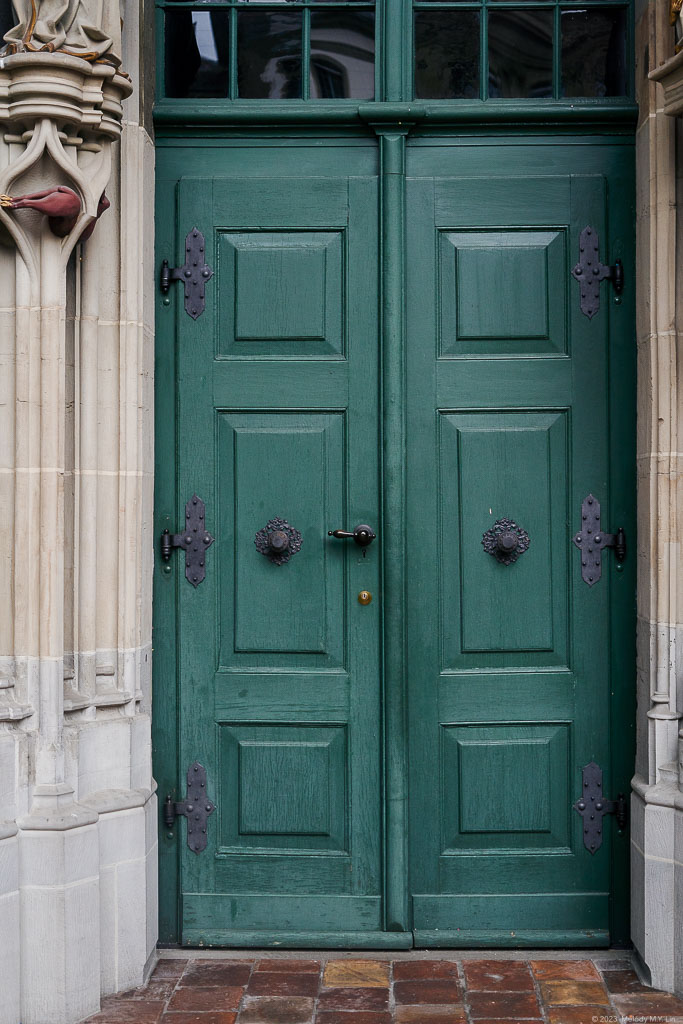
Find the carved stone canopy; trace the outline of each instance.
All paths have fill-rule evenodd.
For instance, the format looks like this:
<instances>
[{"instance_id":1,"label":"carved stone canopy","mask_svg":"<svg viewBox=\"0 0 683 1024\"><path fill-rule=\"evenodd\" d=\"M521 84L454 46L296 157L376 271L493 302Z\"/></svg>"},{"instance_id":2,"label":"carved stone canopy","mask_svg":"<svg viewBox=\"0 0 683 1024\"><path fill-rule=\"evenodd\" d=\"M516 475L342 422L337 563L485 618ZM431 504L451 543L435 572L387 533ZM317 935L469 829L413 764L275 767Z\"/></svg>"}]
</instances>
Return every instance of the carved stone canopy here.
<instances>
[{"instance_id":1,"label":"carved stone canopy","mask_svg":"<svg viewBox=\"0 0 683 1024\"><path fill-rule=\"evenodd\" d=\"M120 0L12 0L17 24L5 34L5 54L24 52L58 52L84 59L90 62L106 63L118 68L121 62L121 17Z\"/></svg>"}]
</instances>

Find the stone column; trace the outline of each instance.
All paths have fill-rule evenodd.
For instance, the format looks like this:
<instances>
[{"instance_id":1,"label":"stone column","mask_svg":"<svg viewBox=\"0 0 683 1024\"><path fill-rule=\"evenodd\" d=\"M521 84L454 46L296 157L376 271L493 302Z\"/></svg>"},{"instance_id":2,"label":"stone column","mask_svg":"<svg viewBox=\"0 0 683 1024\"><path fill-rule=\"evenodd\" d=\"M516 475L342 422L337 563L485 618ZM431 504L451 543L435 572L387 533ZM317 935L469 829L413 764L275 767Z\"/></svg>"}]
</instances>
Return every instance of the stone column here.
<instances>
[{"instance_id":1,"label":"stone column","mask_svg":"<svg viewBox=\"0 0 683 1024\"><path fill-rule=\"evenodd\" d=\"M156 954L156 801L151 773L150 716L151 693L152 319L148 299L153 271L153 149L141 117L142 91L120 72L119 0L105 0L98 60L87 52L77 14L66 26L38 18L35 31L55 31L49 47L30 36L31 24L11 30L12 44L0 61L0 194L6 197L0 210L0 464L0 576L10 584L0 588L0 956L5 990L0 1009L0 1024L70 1024L98 1011L100 995L140 985ZM66 186L74 215L55 217L50 195L17 203L16 199ZM137 71L140 28L133 10L124 28L129 55Z\"/></svg>"},{"instance_id":2,"label":"stone column","mask_svg":"<svg viewBox=\"0 0 683 1024\"><path fill-rule=\"evenodd\" d=\"M683 992L683 767L680 728L683 711L682 641L683 576L679 559L683 505L680 468L683 425L681 366L681 305L677 274L681 227L677 219L679 127L670 116L670 88L659 83L671 72L674 38L668 3L652 0L637 5L636 74L640 113L637 137L638 364L639 384L638 419L639 540L638 597L638 748L632 800L632 938L647 973L656 987Z\"/></svg>"}]
</instances>

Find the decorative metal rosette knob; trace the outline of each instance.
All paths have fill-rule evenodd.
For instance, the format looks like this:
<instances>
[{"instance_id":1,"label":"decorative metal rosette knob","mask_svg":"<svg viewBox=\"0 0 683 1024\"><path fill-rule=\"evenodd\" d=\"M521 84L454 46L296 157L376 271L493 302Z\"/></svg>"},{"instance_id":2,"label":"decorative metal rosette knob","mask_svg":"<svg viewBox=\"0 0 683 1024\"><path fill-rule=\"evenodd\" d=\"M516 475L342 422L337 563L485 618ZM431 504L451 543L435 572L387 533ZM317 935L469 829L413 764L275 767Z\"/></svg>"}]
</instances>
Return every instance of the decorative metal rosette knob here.
<instances>
[{"instance_id":1,"label":"decorative metal rosette knob","mask_svg":"<svg viewBox=\"0 0 683 1024\"><path fill-rule=\"evenodd\" d=\"M302 534L283 519L276 517L268 522L265 527L257 532L254 540L257 550L270 560L274 565L281 565L287 563L302 547Z\"/></svg>"},{"instance_id":2,"label":"decorative metal rosette knob","mask_svg":"<svg viewBox=\"0 0 683 1024\"><path fill-rule=\"evenodd\" d=\"M486 552L495 557L498 562L504 565L509 565L513 563L528 549L530 542L529 534L515 522L508 518L503 518L496 521L492 527L484 533L481 542Z\"/></svg>"}]
</instances>

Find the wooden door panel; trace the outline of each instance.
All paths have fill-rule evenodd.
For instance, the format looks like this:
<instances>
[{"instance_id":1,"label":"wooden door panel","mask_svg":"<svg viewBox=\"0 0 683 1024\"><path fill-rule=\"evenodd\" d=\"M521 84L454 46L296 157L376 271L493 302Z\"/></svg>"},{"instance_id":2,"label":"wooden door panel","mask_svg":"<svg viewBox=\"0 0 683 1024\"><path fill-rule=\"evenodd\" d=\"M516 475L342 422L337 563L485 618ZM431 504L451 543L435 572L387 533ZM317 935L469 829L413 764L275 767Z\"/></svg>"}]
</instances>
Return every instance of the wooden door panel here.
<instances>
[{"instance_id":1,"label":"wooden door panel","mask_svg":"<svg viewBox=\"0 0 683 1024\"><path fill-rule=\"evenodd\" d=\"M206 768L216 811L207 828L208 847L200 857L183 848L181 865L183 942L231 945L303 942L328 944L381 941L380 637L376 604L363 608L355 598L362 588L378 594L379 549L362 550L329 537L327 531L379 520L378 462L377 197L373 179L233 179L183 180L179 196L179 235L196 223L214 225L206 244L214 298L197 324L181 320L179 339L179 503L195 490L207 503L207 526L217 537L207 562L207 580L196 590L180 586L181 764L199 760ZM255 547L255 536L272 518L284 519L301 534L301 548L284 564L276 565Z\"/></svg>"},{"instance_id":2,"label":"wooden door panel","mask_svg":"<svg viewBox=\"0 0 683 1024\"><path fill-rule=\"evenodd\" d=\"M491 356L532 353L565 353L567 341L564 291L556 287L566 268L566 232L561 228L547 231L516 230L441 232L439 236L439 256L440 356L467 355ZM480 301L481 294L489 294L492 301L484 303Z\"/></svg>"},{"instance_id":3,"label":"wooden door panel","mask_svg":"<svg viewBox=\"0 0 683 1024\"><path fill-rule=\"evenodd\" d=\"M344 347L344 277L344 232L278 231L252 231L248 232L220 232L218 239L218 255L221 266L221 282L219 304L222 327L220 335L220 355L248 358L267 356L279 358L306 357L342 357Z\"/></svg>"},{"instance_id":4,"label":"wooden door panel","mask_svg":"<svg viewBox=\"0 0 683 1024\"><path fill-rule=\"evenodd\" d=\"M568 661L568 611L567 588L569 552L565 543L568 508L567 424L565 412L490 411L483 413L441 413L439 420L441 551L439 562L443 640L442 670L526 666L566 666ZM529 547L511 567L498 563L494 557L483 558L482 537L497 521L506 517L516 522L530 535Z\"/></svg>"},{"instance_id":5,"label":"wooden door panel","mask_svg":"<svg viewBox=\"0 0 683 1024\"><path fill-rule=\"evenodd\" d=\"M496 174L408 182L408 251L414 256L408 270L408 536L420 530L421 544L409 548L409 634L418 641L409 647L409 718L411 729L411 866L416 941L430 945L517 944L560 941L578 945L605 944L608 933L609 846L593 859L582 843L581 819L571 810L581 788L581 767L591 759L609 765L608 731L595 727L609 704L608 645L597 640L608 633L609 586L591 592L583 583L571 536L583 496L597 487L608 503L607 311L591 323L580 313L577 287L571 276L581 229L591 223L604 239L606 184L600 176L505 177L502 167ZM504 517L514 521L530 535L529 547L512 565L501 564L482 547L483 533ZM433 311L424 302L424 294L434 294ZM460 154L464 167L477 157Z\"/></svg>"},{"instance_id":6,"label":"wooden door panel","mask_svg":"<svg viewBox=\"0 0 683 1024\"><path fill-rule=\"evenodd\" d=\"M219 481L219 505L221 578L234 584L221 587L220 671L261 667L294 669L342 667L344 660L345 615L337 613L344 605L343 560L330 557L327 524L345 519L344 494L345 440L344 413L327 414L291 412L254 413L248 412L220 413L217 458ZM301 548L286 565L276 566L255 547L255 533L274 517L286 520L302 534Z\"/></svg>"}]
</instances>

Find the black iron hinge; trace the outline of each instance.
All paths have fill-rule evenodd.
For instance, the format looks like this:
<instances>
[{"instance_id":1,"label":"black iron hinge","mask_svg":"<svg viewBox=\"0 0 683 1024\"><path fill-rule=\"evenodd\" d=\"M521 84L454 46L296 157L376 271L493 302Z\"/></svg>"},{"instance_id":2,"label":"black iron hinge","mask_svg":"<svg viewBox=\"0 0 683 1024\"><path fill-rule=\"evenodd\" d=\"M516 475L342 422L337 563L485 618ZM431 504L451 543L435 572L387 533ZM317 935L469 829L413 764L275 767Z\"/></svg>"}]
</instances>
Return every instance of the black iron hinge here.
<instances>
[{"instance_id":1,"label":"black iron hinge","mask_svg":"<svg viewBox=\"0 0 683 1024\"><path fill-rule=\"evenodd\" d=\"M603 817L608 814L615 814L618 829L622 831L626 828L628 811L627 800L623 793L619 793L615 801L604 799L602 791L602 770L595 762L591 762L582 769L582 796L572 805L583 820L583 839L585 848L594 855L602 844L603 832Z\"/></svg>"},{"instance_id":2,"label":"black iron hinge","mask_svg":"<svg viewBox=\"0 0 683 1024\"><path fill-rule=\"evenodd\" d=\"M195 853L201 853L207 846L207 820L216 808L207 795L207 777L205 768L198 762L194 762L187 770L187 795L184 801L174 802L169 793L166 798L163 809L164 823L168 829L173 828L176 817L184 815L187 819L187 845Z\"/></svg>"},{"instance_id":3,"label":"black iron hinge","mask_svg":"<svg viewBox=\"0 0 683 1024\"><path fill-rule=\"evenodd\" d=\"M603 532L601 525L601 503L590 493L582 502L582 528L574 535L573 542L581 552L582 580L591 587L600 580L602 569L602 552L604 548L613 548L619 564L623 563L626 556L626 537L624 529L620 526L614 534Z\"/></svg>"},{"instance_id":4,"label":"black iron hinge","mask_svg":"<svg viewBox=\"0 0 683 1024\"><path fill-rule=\"evenodd\" d=\"M599 236L593 228L588 226L581 232L579 260L572 270L573 277L579 282L581 295L580 306L582 313L591 320L600 309L600 283L604 280L611 280L616 296L621 296L624 285L624 272L621 260L616 260L612 266L602 264L599 255Z\"/></svg>"},{"instance_id":5,"label":"black iron hinge","mask_svg":"<svg viewBox=\"0 0 683 1024\"><path fill-rule=\"evenodd\" d=\"M205 523L205 504L195 493L186 506L185 527L182 533L172 534L166 528L161 535L161 558L168 563L174 548L182 548L185 552L185 577L195 588L205 579L206 571L205 567L206 551L214 541L214 537L207 531Z\"/></svg>"},{"instance_id":6,"label":"black iron hinge","mask_svg":"<svg viewBox=\"0 0 683 1024\"><path fill-rule=\"evenodd\" d=\"M203 312L205 308L205 284L213 275L213 271L207 264L205 258L205 240L203 234L195 227L188 234L185 241L186 261L182 267L170 268L168 260L163 259L160 277L160 287L163 293L167 293L173 281L182 281L184 285L185 297L185 309L189 316L196 320Z\"/></svg>"}]
</instances>

